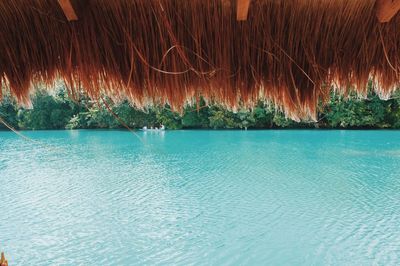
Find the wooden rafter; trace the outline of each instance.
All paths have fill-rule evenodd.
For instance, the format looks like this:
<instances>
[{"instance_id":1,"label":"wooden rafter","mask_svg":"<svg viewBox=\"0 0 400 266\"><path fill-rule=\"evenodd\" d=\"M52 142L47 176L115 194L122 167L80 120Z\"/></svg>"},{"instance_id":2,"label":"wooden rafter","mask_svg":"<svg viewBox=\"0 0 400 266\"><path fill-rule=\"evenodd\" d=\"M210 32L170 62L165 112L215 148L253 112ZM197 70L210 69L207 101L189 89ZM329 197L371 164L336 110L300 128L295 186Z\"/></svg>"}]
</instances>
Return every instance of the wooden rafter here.
<instances>
[{"instance_id":1,"label":"wooden rafter","mask_svg":"<svg viewBox=\"0 0 400 266\"><path fill-rule=\"evenodd\" d=\"M397 14L400 9L400 0L377 0L376 3L376 14L379 21L379 22L383 23L388 22Z\"/></svg>"},{"instance_id":2,"label":"wooden rafter","mask_svg":"<svg viewBox=\"0 0 400 266\"><path fill-rule=\"evenodd\" d=\"M78 17L70 1L71 0L58 0L58 2L62 9L68 21L71 21L78 20Z\"/></svg>"},{"instance_id":3,"label":"wooden rafter","mask_svg":"<svg viewBox=\"0 0 400 266\"><path fill-rule=\"evenodd\" d=\"M239 21L243 21L247 20L250 3L251 0L237 0L237 20Z\"/></svg>"}]
</instances>

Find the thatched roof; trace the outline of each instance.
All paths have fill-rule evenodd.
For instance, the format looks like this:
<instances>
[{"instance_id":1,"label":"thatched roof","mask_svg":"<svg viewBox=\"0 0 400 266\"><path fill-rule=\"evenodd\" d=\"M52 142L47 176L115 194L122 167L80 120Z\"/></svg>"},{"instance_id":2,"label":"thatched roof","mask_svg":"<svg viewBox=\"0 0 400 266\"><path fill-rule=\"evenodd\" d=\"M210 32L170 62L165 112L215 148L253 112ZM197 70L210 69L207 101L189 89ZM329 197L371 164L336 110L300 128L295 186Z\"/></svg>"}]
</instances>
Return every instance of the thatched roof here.
<instances>
[{"instance_id":1,"label":"thatched roof","mask_svg":"<svg viewBox=\"0 0 400 266\"><path fill-rule=\"evenodd\" d=\"M326 100L331 85L345 93L351 86L361 93L365 92L368 79L375 81L375 90L383 95L387 95L398 85L400 61L400 15L387 19L384 12L381 19L391 22L379 23L375 0L254 0L250 3L247 20L237 21L237 0L74 0L69 10L60 8L69 0L0 0L0 79L20 101L24 101L36 82L50 84L59 77L63 78L72 94L82 87L92 98L104 93L114 97L127 97L138 105L145 105L151 102L167 102L174 108L179 109L189 100L197 99L201 96L234 107L238 105L250 106L260 99L268 99L285 110L292 117L314 117L319 99ZM383 2L392 0L377 0Z\"/></svg>"}]
</instances>

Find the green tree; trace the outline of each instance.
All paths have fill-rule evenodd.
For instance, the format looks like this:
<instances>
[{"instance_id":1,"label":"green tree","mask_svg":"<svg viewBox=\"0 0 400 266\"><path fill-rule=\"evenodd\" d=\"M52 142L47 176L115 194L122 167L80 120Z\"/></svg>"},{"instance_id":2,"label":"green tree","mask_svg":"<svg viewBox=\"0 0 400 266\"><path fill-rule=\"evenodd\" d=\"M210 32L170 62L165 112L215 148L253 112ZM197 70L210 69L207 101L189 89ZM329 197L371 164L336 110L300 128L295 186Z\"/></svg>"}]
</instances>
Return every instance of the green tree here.
<instances>
[{"instance_id":1,"label":"green tree","mask_svg":"<svg viewBox=\"0 0 400 266\"><path fill-rule=\"evenodd\" d=\"M222 128L230 129L235 128L234 114L232 112L225 109L219 106L214 105L210 109L209 124L210 128L219 129L224 129Z\"/></svg>"},{"instance_id":2,"label":"green tree","mask_svg":"<svg viewBox=\"0 0 400 266\"><path fill-rule=\"evenodd\" d=\"M182 126L186 128L208 128L209 126L209 119L208 119L210 114L209 112L209 108L206 104L203 99L201 99L198 107L196 106L188 106L184 109L184 113L182 117Z\"/></svg>"},{"instance_id":3,"label":"green tree","mask_svg":"<svg viewBox=\"0 0 400 266\"><path fill-rule=\"evenodd\" d=\"M66 101L58 99L56 97L49 95L46 91L42 90L38 90L34 96L32 100L33 109L20 113L19 117L25 120L21 125L28 129L63 129L71 118L73 114L71 107Z\"/></svg>"},{"instance_id":4,"label":"green tree","mask_svg":"<svg viewBox=\"0 0 400 266\"><path fill-rule=\"evenodd\" d=\"M144 110L140 110L131 106L128 101L125 101L120 104L115 106L113 110L118 117L122 121L131 128L141 128L145 126L149 127L157 124L157 119L156 114L153 109Z\"/></svg>"},{"instance_id":5,"label":"green tree","mask_svg":"<svg viewBox=\"0 0 400 266\"><path fill-rule=\"evenodd\" d=\"M158 126L162 124L163 125L167 128L170 129L180 129L182 128L182 124L181 117L178 112L174 112L169 108L171 107L167 105L163 107L156 108L156 115L157 123L159 124Z\"/></svg>"},{"instance_id":6,"label":"green tree","mask_svg":"<svg viewBox=\"0 0 400 266\"><path fill-rule=\"evenodd\" d=\"M330 127L353 128L363 128L367 127L370 128L374 127L377 128L390 127L390 124L386 120L391 109L391 102L381 100L375 93L369 93L366 99L358 99L356 94L350 94L346 100L343 96L332 94L330 103L326 107L324 112L327 123Z\"/></svg>"},{"instance_id":7,"label":"green tree","mask_svg":"<svg viewBox=\"0 0 400 266\"><path fill-rule=\"evenodd\" d=\"M246 129L247 131L247 128L252 127L256 124L256 120L254 114L254 112L252 112L246 109L240 109L236 114L235 119L236 117L235 121L236 127L237 127L241 129Z\"/></svg>"},{"instance_id":8,"label":"green tree","mask_svg":"<svg viewBox=\"0 0 400 266\"><path fill-rule=\"evenodd\" d=\"M320 105L318 109L318 122L314 123L306 122L297 122L287 118L282 112L260 101L252 110L243 109L233 112L219 105L207 106L205 101L201 98L198 106L186 106L182 114L172 111L169 106L153 106L144 110L136 108L127 101L115 103L107 98L99 100L92 100L84 94L76 95L76 99L72 100L62 82L58 82L54 91L50 94L42 88L38 89L31 99L32 107L28 108L17 107L15 100L9 95L5 95L0 103L0 114L3 119L14 128L27 129L58 129L67 128L71 129L88 128L123 128L125 124L131 128L137 128L165 125L167 129L194 128L213 128L217 129L234 128L308 128L316 127L324 128L400 128L400 91L398 91L387 101L381 100L372 88L372 83L369 84L369 93L365 99L360 99L355 93L351 93L345 97L332 93L328 105ZM0 129L5 126L0 124Z\"/></svg>"},{"instance_id":9,"label":"green tree","mask_svg":"<svg viewBox=\"0 0 400 266\"><path fill-rule=\"evenodd\" d=\"M291 128L295 127L297 123L294 121L286 117L282 112L278 111L277 111L274 113L273 120L272 119L274 126L281 128Z\"/></svg>"},{"instance_id":10,"label":"green tree","mask_svg":"<svg viewBox=\"0 0 400 266\"><path fill-rule=\"evenodd\" d=\"M265 105L265 104L260 102L253 110L254 114L255 121L254 126L256 128L268 128L272 127L274 114L272 110L266 106Z\"/></svg>"},{"instance_id":11,"label":"green tree","mask_svg":"<svg viewBox=\"0 0 400 266\"><path fill-rule=\"evenodd\" d=\"M2 100L0 102L0 118L4 120L6 123L14 128L18 128L18 111L16 106L15 101L12 97L8 96L4 96ZM0 124L0 129L4 129L7 127L1 123Z\"/></svg>"}]
</instances>

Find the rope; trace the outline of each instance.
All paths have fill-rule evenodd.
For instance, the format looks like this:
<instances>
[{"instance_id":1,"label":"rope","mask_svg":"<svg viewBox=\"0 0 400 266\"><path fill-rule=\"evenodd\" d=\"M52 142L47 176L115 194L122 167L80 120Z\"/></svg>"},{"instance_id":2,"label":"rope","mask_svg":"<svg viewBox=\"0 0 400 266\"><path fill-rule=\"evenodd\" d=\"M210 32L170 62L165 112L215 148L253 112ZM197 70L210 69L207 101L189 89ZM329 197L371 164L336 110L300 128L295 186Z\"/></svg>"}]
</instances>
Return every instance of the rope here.
<instances>
[{"instance_id":1,"label":"rope","mask_svg":"<svg viewBox=\"0 0 400 266\"><path fill-rule=\"evenodd\" d=\"M2 124L14 133L23 139L27 141L32 143L41 145L49 150L58 150L61 148L54 146L50 145L46 143L36 140L35 140L24 135L18 131L13 127L10 125L0 116L0 123Z\"/></svg>"}]
</instances>

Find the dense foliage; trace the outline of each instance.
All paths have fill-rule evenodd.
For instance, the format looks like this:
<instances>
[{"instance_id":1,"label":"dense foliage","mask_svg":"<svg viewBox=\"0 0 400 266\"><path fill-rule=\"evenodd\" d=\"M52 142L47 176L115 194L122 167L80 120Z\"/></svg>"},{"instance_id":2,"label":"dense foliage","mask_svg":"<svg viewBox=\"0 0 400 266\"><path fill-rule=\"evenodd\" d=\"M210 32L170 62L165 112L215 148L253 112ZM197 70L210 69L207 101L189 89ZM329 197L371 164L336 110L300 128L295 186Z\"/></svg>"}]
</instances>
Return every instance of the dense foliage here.
<instances>
[{"instance_id":1,"label":"dense foliage","mask_svg":"<svg viewBox=\"0 0 400 266\"><path fill-rule=\"evenodd\" d=\"M376 94L370 92L366 99L360 99L355 95L350 95L345 98L332 93L329 104L319 108L318 122L298 122L285 118L284 114L271 106L261 102L252 110L239 109L235 112L226 109L218 105L207 106L203 100L196 106L187 106L181 114L174 112L168 106L155 106L143 111L133 107L126 101L115 103L108 99L95 101L83 96L78 100L72 100L61 86L54 93L50 94L44 90L38 90L32 98L32 106L28 108L18 107L14 99L6 95L0 103L0 117L11 126L17 129L83 129L106 128L122 128L126 126L130 128L157 127L163 124L168 129L196 128L203 129L243 129L252 128L256 129L269 128L400 128L400 93L398 92L390 99L385 101L380 99ZM4 124L0 124L0 129L5 128Z\"/></svg>"}]
</instances>

